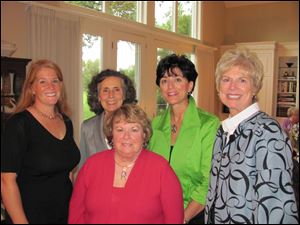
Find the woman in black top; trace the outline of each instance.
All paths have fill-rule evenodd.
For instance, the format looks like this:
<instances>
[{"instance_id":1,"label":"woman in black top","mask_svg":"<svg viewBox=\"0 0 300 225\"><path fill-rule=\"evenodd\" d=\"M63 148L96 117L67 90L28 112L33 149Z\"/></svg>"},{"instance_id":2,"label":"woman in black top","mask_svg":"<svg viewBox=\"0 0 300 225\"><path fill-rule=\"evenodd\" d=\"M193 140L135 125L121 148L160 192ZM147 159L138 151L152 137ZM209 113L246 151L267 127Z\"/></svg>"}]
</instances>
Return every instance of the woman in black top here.
<instances>
[{"instance_id":1,"label":"woman in black top","mask_svg":"<svg viewBox=\"0 0 300 225\"><path fill-rule=\"evenodd\" d=\"M58 224L67 223L69 202L72 191L71 173L73 168L77 165L80 159L80 154L73 137L73 129L71 120L67 117L68 109L61 70L56 64L48 60L39 60L31 65L29 72L25 80L21 96L14 115L9 120L6 125L4 141L4 147L1 151L1 190L2 198L7 214L7 221L11 223L25 223Z\"/></svg>"}]
</instances>

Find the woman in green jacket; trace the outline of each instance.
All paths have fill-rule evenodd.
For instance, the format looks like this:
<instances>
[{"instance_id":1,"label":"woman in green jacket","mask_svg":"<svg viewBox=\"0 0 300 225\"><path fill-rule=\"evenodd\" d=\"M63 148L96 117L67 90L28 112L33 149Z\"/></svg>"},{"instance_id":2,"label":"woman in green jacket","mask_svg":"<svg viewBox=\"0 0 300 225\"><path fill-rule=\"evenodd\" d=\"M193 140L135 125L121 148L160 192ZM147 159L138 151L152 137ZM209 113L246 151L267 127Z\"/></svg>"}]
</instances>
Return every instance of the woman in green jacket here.
<instances>
[{"instance_id":1,"label":"woman in green jacket","mask_svg":"<svg viewBox=\"0 0 300 225\"><path fill-rule=\"evenodd\" d=\"M160 88L162 96L169 105L168 109L161 115L155 117L152 123L153 135L149 144L149 149L163 156L167 159L177 175L182 185L185 211L185 223L204 223L203 211L205 204L206 193L207 194L212 151L216 133L219 126L219 122L218 118L198 108L191 94L194 89L196 79L198 75L192 62L184 56L180 56L173 54L162 59L157 66L156 76L156 83Z\"/></svg>"}]
</instances>

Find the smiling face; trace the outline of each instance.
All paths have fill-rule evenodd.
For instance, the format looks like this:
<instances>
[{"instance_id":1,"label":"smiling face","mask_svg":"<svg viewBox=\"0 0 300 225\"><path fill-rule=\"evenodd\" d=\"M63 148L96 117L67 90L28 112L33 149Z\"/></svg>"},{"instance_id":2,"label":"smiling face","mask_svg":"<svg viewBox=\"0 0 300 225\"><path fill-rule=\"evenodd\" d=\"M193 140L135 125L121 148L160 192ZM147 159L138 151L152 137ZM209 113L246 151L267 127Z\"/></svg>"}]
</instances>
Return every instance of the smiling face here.
<instances>
[{"instance_id":1,"label":"smiling face","mask_svg":"<svg viewBox=\"0 0 300 225\"><path fill-rule=\"evenodd\" d=\"M230 111L230 115L233 116L237 114L245 109L252 104L252 99L255 94L255 90L252 79L247 73L247 72L236 66L233 66L221 76L220 82L219 95L221 101L228 107Z\"/></svg>"},{"instance_id":2,"label":"smiling face","mask_svg":"<svg viewBox=\"0 0 300 225\"><path fill-rule=\"evenodd\" d=\"M124 99L123 87L123 83L121 78L112 76L105 79L100 83L98 85L98 95L99 101L101 104L105 112L112 112L119 108L123 103Z\"/></svg>"},{"instance_id":3,"label":"smiling face","mask_svg":"<svg viewBox=\"0 0 300 225\"><path fill-rule=\"evenodd\" d=\"M160 79L160 89L163 99L168 102L168 104L172 105L189 102L188 101L188 97L187 93L192 91L193 86L193 82L191 81L189 82L183 75L180 69L175 67L172 71L172 75L170 75L166 72L164 76Z\"/></svg>"},{"instance_id":4,"label":"smiling face","mask_svg":"<svg viewBox=\"0 0 300 225\"><path fill-rule=\"evenodd\" d=\"M113 145L115 150L117 154L123 158L126 158L131 159L138 155L142 148L144 142L145 136L142 126L138 123L130 123L123 120L115 122L113 122L112 134L113 136Z\"/></svg>"},{"instance_id":5,"label":"smiling face","mask_svg":"<svg viewBox=\"0 0 300 225\"><path fill-rule=\"evenodd\" d=\"M42 68L37 72L36 77L31 87L31 90L34 96L36 105L37 104L42 104L50 106L51 105L55 105L58 101L60 97L62 85L61 81L58 78L56 73L54 69L48 68Z\"/></svg>"}]
</instances>

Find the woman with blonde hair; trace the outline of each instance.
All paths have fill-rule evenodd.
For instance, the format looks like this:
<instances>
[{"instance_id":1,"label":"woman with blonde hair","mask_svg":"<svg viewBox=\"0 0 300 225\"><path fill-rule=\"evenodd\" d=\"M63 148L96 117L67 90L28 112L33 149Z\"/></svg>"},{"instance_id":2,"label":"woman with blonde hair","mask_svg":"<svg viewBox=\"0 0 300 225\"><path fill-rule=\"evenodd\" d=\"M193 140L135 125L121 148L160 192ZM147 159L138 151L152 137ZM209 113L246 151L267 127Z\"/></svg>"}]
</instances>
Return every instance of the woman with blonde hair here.
<instances>
[{"instance_id":1,"label":"woman with blonde hair","mask_svg":"<svg viewBox=\"0 0 300 225\"><path fill-rule=\"evenodd\" d=\"M295 107L290 107L289 109L288 107L287 114L287 118L285 118L282 124L282 127L287 134L290 134L290 132L294 124L297 124L299 121L299 109Z\"/></svg>"},{"instance_id":2,"label":"woman with blonde hair","mask_svg":"<svg viewBox=\"0 0 300 225\"><path fill-rule=\"evenodd\" d=\"M206 199L205 215L206 223L211 224L277 224L281 223L298 224L297 209L294 192L292 186L292 173L293 167L291 147L289 139L276 120L260 110L256 97L262 87L263 75L263 65L255 54L246 49L236 49L226 51L216 66L216 84L221 102L229 108L229 117L222 122L216 136L212 158L209 187Z\"/></svg>"}]
</instances>

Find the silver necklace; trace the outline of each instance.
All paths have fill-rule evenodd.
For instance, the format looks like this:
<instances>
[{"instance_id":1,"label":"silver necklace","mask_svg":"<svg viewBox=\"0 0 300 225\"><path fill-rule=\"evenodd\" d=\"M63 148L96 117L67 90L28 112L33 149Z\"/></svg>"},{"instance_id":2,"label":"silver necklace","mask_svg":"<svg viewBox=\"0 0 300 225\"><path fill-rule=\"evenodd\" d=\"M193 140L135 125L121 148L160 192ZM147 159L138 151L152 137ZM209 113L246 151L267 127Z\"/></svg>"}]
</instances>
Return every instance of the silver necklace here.
<instances>
[{"instance_id":1,"label":"silver necklace","mask_svg":"<svg viewBox=\"0 0 300 225\"><path fill-rule=\"evenodd\" d=\"M175 120L174 120L173 124L171 119L171 121L171 132L172 134L176 134L178 130L178 126L177 128ZM181 123L181 119L176 122L180 124Z\"/></svg>"}]
</instances>

